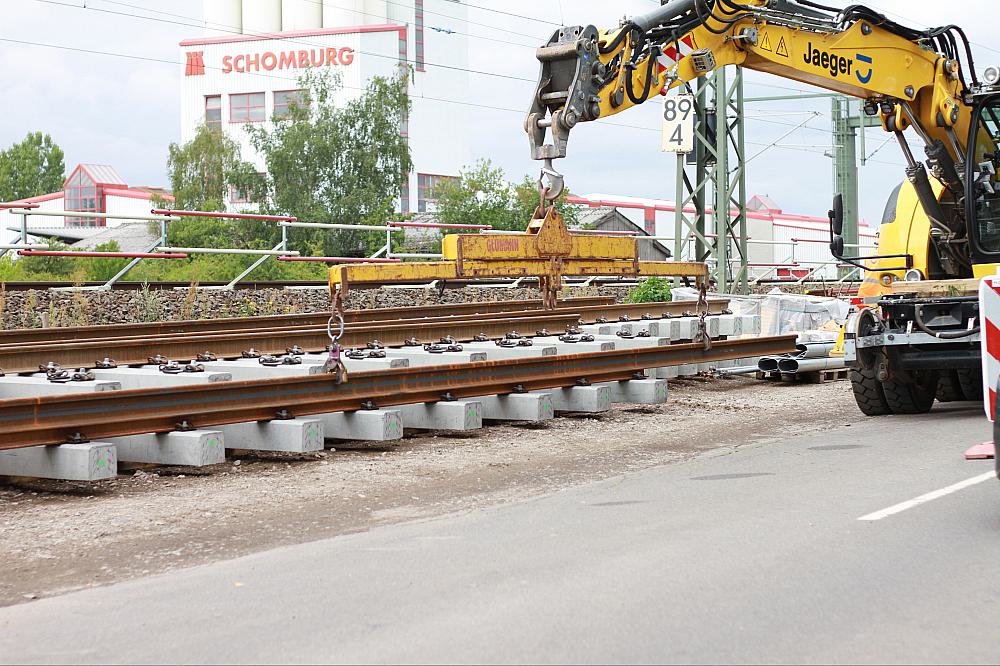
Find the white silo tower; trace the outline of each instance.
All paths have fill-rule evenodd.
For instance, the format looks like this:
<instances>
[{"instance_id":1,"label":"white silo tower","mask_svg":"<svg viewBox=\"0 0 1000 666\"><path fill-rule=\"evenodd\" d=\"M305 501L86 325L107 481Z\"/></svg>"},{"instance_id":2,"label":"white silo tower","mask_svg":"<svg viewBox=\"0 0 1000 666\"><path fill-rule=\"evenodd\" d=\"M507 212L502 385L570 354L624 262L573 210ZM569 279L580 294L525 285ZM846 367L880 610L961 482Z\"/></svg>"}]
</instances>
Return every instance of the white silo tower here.
<instances>
[{"instance_id":1,"label":"white silo tower","mask_svg":"<svg viewBox=\"0 0 1000 666\"><path fill-rule=\"evenodd\" d=\"M323 27L323 20L324 6L322 0L282 0L282 32L308 30L316 30Z\"/></svg>"},{"instance_id":2,"label":"white silo tower","mask_svg":"<svg viewBox=\"0 0 1000 666\"><path fill-rule=\"evenodd\" d=\"M277 33L281 31L282 13L282 5L281 0L242 0L243 33L248 34Z\"/></svg>"},{"instance_id":3,"label":"white silo tower","mask_svg":"<svg viewBox=\"0 0 1000 666\"><path fill-rule=\"evenodd\" d=\"M338 28L359 25L363 23L362 15L365 0L323 0L323 28Z\"/></svg>"},{"instance_id":4,"label":"white silo tower","mask_svg":"<svg viewBox=\"0 0 1000 666\"><path fill-rule=\"evenodd\" d=\"M387 4L386 0L364 0L364 11L363 24L373 25L382 24L387 22L388 13L387 12Z\"/></svg>"},{"instance_id":5,"label":"white silo tower","mask_svg":"<svg viewBox=\"0 0 1000 666\"><path fill-rule=\"evenodd\" d=\"M203 12L206 36L224 36L242 33L242 0L205 0L203 4Z\"/></svg>"}]
</instances>

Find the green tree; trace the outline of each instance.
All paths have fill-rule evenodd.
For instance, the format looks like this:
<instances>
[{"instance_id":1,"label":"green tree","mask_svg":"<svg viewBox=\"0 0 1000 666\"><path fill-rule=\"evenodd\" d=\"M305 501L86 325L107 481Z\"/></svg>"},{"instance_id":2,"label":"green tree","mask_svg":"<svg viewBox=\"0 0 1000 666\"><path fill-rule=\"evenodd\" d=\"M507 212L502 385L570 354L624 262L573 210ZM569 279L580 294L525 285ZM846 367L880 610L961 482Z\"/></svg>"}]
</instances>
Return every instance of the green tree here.
<instances>
[{"instance_id":1,"label":"green tree","mask_svg":"<svg viewBox=\"0 0 1000 666\"><path fill-rule=\"evenodd\" d=\"M523 216L513 189L506 181L502 170L494 167L489 160L481 160L472 166L463 168L459 178L442 184L434 194L436 201L436 210L439 221L446 224L491 224L494 229L523 232L530 218Z\"/></svg>"},{"instance_id":2,"label":"green tree","mask_svg":"<svg viewBox=\"0 0 1000 666\"><path fill-rule=\"evenodd\" d=\"M439 220L443 223L454 224L489 224L495 229L510 231L524 231L540 204L540 193L536 182L526 175L520 184L513 186L508 183L502 170L493 166L489 160L481 160L474 165L463 169L458 179L443 184L436 193L436 209ZM556 205L568 225L576 224L578 206L566 203L567 191L557 200Z\"/></svg>"},{"instance_id":3,"label":"green tree","mask_svg":"<svg viewBox=\"0 0 1000 666\"><path fill-rule=\"evenodd\" d=\"M167 167L175 200L173 207L182 210L224 211L230 187L238 187L244 191L257 175L254 166L242 160L239 143L218 130L200 124L193 139L185 144L170 144ZM236 244L241 236L239 226L217 218L187 218L169 225L169 241L172 245L186 247L223 246Z\"/></svg>"},{"instance_id":4,"label":"green tree","mask_svg":"<svg viewBox=\"0 0 1000 666\"><path fill-rule=\"evenodd\" d=\"M403 75L390 79L374 77L359 98L337 103L335 98L342 87L339 76L309 71L299 81L304 92L301 102L290 104L288 116L270 126L253 126L248 128L253 145L264 157L269 175L265 182L250 190L250 197L265 210L293 215L307 222L350 224L382 224L392 216L407 174L413 167L408 141L400 132L402 119L409 113L410 104ZM328 255L359 256L369 252L374 234L293 229L290 238L294 244L312 247Z\"/></svg>"},{"instance_id":5,"label":"green tree","mask_svg":"<svg viewBox=\"0 0 1000 666\"><path fill-rule=\"evenodd\" d=\"M193 139L185 144L170 144L167 166L176 208L188 210L206 210L219 211L224 210L230 185L244 181L253 168L242 160L238 143L220 131L200 124Z\"/></svg>"},{"instance_id":6,"label":"green tree","mask_svg":"<svg viewBox=\"0 0 1000 666\"><path fill-rule=\"evenodd\" d=\"M60 190L65 180L64 153L48 134L36 132L28 134L22 142L13 145L8 149L0 152L0 201L11 201L53 192Z\"/></svg>"}]
</instances>

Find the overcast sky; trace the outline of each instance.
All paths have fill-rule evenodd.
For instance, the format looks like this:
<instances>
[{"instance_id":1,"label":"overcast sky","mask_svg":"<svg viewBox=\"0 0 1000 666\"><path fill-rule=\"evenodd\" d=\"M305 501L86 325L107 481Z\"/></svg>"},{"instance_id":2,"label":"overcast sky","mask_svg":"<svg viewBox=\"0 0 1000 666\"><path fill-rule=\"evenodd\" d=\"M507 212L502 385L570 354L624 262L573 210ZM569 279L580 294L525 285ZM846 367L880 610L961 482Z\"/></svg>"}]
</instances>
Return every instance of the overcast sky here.
<instances>
[{"instance_id":1,"label":"overcast sky","mask_svg":"<svg viewBox=\"0 0 1000 666\"><path fill-rule=\"evenodd\" d=\"M29 131L46 131L65 149L68 168L81 161L113 164L131 185L168 185L164 167L168 145L179 138L180 39L201 35L202 0L1 0L0 13L0 87L5 95L0 121L0 147L18 141ZM488 38L472 48L470 69L507 74L530 80L516 81L483 74L472 74L473 103L526 111L538 72L532 46L544 42L559 23L614 26L622 16L644 12L660 3L649 0L473 0L472 4L533 18L518 18L486 9L470 9L470 34ZM829 100L818 100L748 104L748 155L755 156L748 168L748 192L768 194L788 212L821 215L829 208L832 191L832 161L823 154L831 149ZM659 104L652 103L617 116L611 121L629 128L598 122L574 130L569 155L560 165L574 192L674 198L674 158L659 152ZM995 15L997 0L965 0L949 3L926 0L876 0L868 4L916 27L952 23L964 26L975 45L978 69L1000 61L1000 40L996 40L995 22L983 18ZM474 144L478 156L490 158L515 180L538 169L529 159L520 111L475 109L480 134ZM868 129L867 153L875 153L862 172L862 215L876 223L892 187L901 180L903 161L895 144L887 144L881 129ZM804 85L749 72L746 95L750 97L815 92ZM13 40L134 56L129 58L23 44ZM446 17L427 15L428 25L451 28ZM428 54L428 60L447 64L447 54ZM139 7L179 15L148 14ZM157 20L135 18L142 13Z\"/></svg>"}]
</instances>

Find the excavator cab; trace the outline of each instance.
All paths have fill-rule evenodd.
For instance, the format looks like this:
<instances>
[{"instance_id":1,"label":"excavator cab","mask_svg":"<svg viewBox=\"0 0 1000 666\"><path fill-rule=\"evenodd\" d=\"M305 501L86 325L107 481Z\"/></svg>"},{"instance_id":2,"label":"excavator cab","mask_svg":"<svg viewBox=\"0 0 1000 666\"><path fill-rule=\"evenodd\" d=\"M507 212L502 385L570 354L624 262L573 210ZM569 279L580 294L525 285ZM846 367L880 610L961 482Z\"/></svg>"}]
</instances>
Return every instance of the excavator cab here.
<instances>
[{"instance_id":1,"label":"excavator cab","mask_svg":"<svg viewBox=\"0 0 1000 666\"><path fill-rule=\"evenodd\" d=\"M969 221L971 248L974 261L974 271L976 278L995 274L1000 262L1000 172L1000 93L985 98L976 107L970 140L967 160L969 176L966 180L966 213Z\"/></svg>"}]
</instances>

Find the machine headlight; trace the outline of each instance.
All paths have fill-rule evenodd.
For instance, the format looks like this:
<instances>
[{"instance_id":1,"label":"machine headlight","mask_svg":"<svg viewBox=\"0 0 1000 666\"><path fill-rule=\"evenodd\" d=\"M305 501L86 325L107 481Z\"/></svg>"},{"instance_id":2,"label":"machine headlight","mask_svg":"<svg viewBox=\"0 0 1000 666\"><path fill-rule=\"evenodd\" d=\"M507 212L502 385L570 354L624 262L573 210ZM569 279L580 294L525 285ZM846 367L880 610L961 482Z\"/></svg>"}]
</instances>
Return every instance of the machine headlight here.
<instances>
[{"instance_id":1,"label":"machine headlight","mask_svg":"<svg viewBox=\"0 0 1000 666\"><path fill-rule=\"evenodd\" d=\"M882 275L880 280L882 285L886 287L890 287L895 282L896 276L890 273Z\"/></svg>"},{"instance_id":2,"label":"machine headlight","mask_svg":"<svg viewBox=\"0 0 1000 666\"><path fill-rule=\"evenodd\" d=\"M984 72L983 79L986 84L992 86L1000 82L1000 67L996 66L989 66Z\"/></svg>"},{"instance_id":3,"label":"machine headlight","mask_svg":"<svg viewBox=\"0 0 1000 666\"><path fill-rule=\"evenodd\" d=\"M924 275L920 270L916 269L911 269L906 272L905 277L905 281L910 282L915 282L924 280Z\"/></svg>"}]
</instances>

